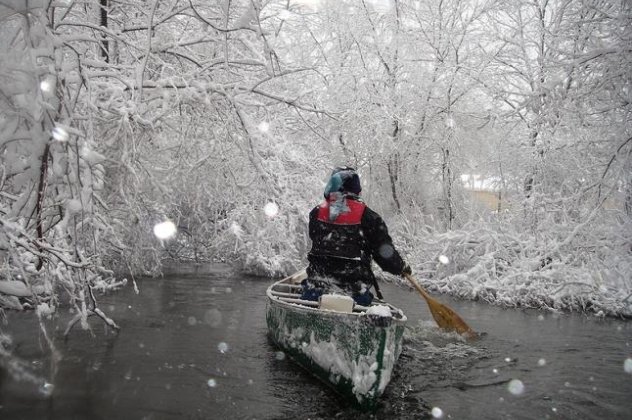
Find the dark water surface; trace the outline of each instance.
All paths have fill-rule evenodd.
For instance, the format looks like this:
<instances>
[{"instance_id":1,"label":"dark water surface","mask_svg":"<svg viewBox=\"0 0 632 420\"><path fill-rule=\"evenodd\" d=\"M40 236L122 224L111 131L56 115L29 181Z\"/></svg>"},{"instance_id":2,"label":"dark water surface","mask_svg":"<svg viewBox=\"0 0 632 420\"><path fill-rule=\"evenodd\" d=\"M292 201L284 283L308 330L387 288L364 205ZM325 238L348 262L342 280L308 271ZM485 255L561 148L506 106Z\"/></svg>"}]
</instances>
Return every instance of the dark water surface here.
<instances>
[{"instance_id":1,"label":"dark water surface","mask_svg":"<svg viewBox=\"0 0 632 420\"><path fill-rule=\"evenodd\" d=\"M266 335L264 294L269 280L234 276L228 269L218 266L169 275L164 278L138 280L139 295L131 286L99 299L101 307L123 328L118 335L105 330L101 321L90 317L91 333L76 326L66 341L62 334L71 315L63 311L48 323L49 333L62 357L51 375L50 355L34 314L9 313L1 330L14 338L10 348L19 361L0 363L0 419L342 419L371 418L340 401L331 391L295 365L269 343ZM632 374L624 370L625 359L632 359L632 324L617 320L589 318L578 314L560 315L535 311L509 310L436 296L460 314L475 330L487 333L471 344L437 330L422 299L407 288L385 283L383 293L406 312L410 320L403 353L379 410L372 417L378 419L448 418L457 419L632 419Z\"/></svg>"}]
</instances>

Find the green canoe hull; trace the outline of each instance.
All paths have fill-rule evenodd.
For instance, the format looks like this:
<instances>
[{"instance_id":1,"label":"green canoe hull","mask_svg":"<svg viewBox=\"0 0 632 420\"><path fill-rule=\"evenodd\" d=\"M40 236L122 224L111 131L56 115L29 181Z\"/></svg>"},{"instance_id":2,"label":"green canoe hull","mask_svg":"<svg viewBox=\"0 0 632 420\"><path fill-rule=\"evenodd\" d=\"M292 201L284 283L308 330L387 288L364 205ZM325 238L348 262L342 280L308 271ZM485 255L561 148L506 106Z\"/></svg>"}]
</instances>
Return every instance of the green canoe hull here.
<instances>
[{"instance_id":1,"label":"green canoe hull","mask_svg":"<svg viewBox=\"0 0 632 420\"><path fill-rule=\"evenodd\" d=\"M341 395L355 404L361 409L374 410L391 377L394 366L401 352L403 335L406 319L400 311L391 307L394 311L399 311L399 317L368 315L363 312L345 313L323 310L281 300L271 294L269 288L266 312L266 320L271 339L293 360L330 386Z\"/></svg>"}]
</instances>

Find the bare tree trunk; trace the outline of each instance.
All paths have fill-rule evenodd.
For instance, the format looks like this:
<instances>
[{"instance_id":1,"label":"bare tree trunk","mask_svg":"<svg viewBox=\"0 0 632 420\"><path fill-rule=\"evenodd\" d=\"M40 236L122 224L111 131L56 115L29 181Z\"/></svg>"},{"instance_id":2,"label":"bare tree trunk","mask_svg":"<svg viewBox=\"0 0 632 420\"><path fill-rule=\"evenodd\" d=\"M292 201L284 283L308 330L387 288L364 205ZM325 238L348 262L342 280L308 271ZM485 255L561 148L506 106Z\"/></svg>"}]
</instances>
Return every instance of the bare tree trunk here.
<instances>
[{"instance_id":1,"label":"bare tree trunk","mask_svg":"<svg viewBox=\"0 0 632 420\"><path fill-rule=\"evenodd\" d=\"M632 179L628 179L628 180L625 192L624 203L625 214L629 217L632 218Z\"/></svg>"},{"instance_id":2,"label":"bare tree trunk","mask_svg":"<svg viewBox=\"0 0 632 420\"><path fill-rule=\"evenodd\" d=\"M445 205L444 212L446 216L447 226L448 229L452 229L452 226L455 215L452 199L453 189L453 184L449 149L445 148L447 149L442 149L443 153L442 176L443 183L444 199Z\"/></svg>"},{"instance_id":3,"label":"bare tree trunk","mask_svg":"<svg viewBox=\"0 0 632 420\"><path fill-rule=\"evenodd\" d=\"M109 0L100 0L100 26L104 28L108 28L108 14ZM101 57L105 59L103 60L108 63L110 62L109 51L109 42L106 35L102 33L101 38Z\"/></svg>"},{"instance_id":4,"label":"bare tree trunk","mask_svg":"<svg viewBox=\"0 0 632 420\"><path fill-rule=\"evenodd\" d=\"M48 165L50 150L50 144L46 143L41 160L39 181L37 193L36 212L36 233L38 242L43 243L43 222L42 217L43 205L47 181ZM37 269L38 271L43 267L44 261L41 255L38 259ZM38 246L38 251L43 255L43 249Z\"/></svg>"},{"instance_id":5,"label":"bare tree trunk","mask_svg":"<svg viewBox=\"0 0 632 420\"><path fill-rule=\"evenodd\" d=\"M624 191L624 206L625 214L630 218L632 218L632 155L632 148L630 148L625 161L624 168L624 172L626 175L624 180L625 184Z\"/></svg>"},{"instance_id":6,"label":"bare tree trunk","mask_svg":"<svg viewBox=\"0 0 632 420\"><path fill-rule=\"evenodd\" d=\"M387 162L387 166L393 200L396 206L397 212L401 212L401 205L398 197L398 193L397 186L399 178L399 152L395 150ZM394 124L394 128L392 136L394 143L397 138L399 130L399 124L397 120L393 122Z\"/></svg>"}]
</instances>

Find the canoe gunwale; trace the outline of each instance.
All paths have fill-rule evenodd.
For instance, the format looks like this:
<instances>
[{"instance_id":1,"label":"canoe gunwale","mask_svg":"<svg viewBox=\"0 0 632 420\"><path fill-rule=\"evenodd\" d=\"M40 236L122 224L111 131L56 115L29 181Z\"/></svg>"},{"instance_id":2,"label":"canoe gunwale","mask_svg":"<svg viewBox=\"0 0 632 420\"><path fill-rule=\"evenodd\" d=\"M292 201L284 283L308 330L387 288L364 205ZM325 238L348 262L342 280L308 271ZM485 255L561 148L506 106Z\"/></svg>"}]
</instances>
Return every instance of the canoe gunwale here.
<instances>
[{"instance_id":1,"label":"canoe gunwale","mask_svg":"<svg viewBox=\"0 0 632 420\"><path fill-rule=\"evenodd\" d=\"M292 299L281 296L275 296L275 287L281 286L285 287L290 286L297 286L297 284L291 282L298 277L294 275L278 281L269 286L266 292L267 298L270 304L283 306L292 311L296 311L308 313L317 313L321 316L332 318L364 316L366 311L369 307L355 304L353 312L340 312L317 308L318 302L312 301L307 301L299 299ZM407 322L407 318L403 311L387 302L379 301L375 301L371 306L376 306L380 305L387 306L391 309L391 317L393 322L405 324Z\"/></svg>"}]
</instances>

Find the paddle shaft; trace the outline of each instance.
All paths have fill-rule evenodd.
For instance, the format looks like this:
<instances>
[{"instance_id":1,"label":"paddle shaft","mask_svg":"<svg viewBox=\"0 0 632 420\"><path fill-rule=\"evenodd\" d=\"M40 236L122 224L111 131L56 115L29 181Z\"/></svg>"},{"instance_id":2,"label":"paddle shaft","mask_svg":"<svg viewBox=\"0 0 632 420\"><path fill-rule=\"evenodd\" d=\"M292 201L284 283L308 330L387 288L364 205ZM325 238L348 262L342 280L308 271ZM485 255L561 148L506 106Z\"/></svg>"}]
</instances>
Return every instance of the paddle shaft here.
<instances>
[{"instance_id":1,"label":"paddle shaft","mask_svg":"<svg viewBox=\"0 0 632 420\"><path fill-rule=\"evenodd\" d=\"M376 278L374 276L373 283L376 293L377 298L383 300L383 296L380 289Z\"/></svg>"},{"instance_id":2,"label":"paddle shaft","mask_svg":"<svg viewBox=\"0 0 632 420\"><path fill-rule=\"evenodd\" d=\"M426 301L431 301L435 300L414 280L410 274L404 274L404 276L414 287Z\"/></svg>"}]
</instances>

